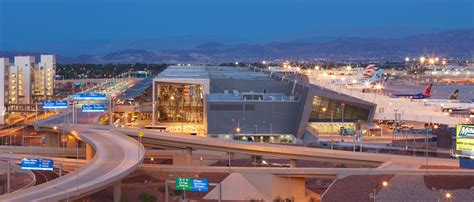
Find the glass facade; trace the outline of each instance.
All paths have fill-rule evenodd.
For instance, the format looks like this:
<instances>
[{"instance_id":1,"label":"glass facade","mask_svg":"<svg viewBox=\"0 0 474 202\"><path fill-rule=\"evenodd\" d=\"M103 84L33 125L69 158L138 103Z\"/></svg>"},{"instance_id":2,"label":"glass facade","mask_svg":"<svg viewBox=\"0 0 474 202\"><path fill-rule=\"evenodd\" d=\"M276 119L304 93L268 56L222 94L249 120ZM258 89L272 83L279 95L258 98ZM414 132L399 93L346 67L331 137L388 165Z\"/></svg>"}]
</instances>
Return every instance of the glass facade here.
<instances>
[{"instance_id":1,"label":"glass facade","mask_svg":"<svg viewBox=\"0 0 474 202\"><path fill-rule=\"evenodd\" d=\"M195 84L169 83L160 82L157 86L157 118L158 122L169 123L203 123L204 113L204 109L203 90L201 85Z\"/></svg>"},{"instance_id":2,"label":"glass facade","mask_svg":"<svg viewBox=\"0 0 474 202\"><path fill-rule=\"evenodd\" d=\"M312 110L310 115L309 122L347 122L368 121L369 115L369 110L351 105L340 101L334 100L327 98L315 96L312 103Z\"/></svg>"}]
</instances>

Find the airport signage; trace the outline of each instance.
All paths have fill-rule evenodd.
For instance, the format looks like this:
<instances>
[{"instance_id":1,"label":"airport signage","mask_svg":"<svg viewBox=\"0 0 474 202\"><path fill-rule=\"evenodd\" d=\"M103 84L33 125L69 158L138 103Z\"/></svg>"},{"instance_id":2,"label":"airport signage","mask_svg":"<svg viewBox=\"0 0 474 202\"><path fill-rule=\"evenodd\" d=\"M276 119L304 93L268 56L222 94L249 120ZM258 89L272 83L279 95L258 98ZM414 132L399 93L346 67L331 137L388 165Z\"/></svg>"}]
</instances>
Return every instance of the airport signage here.
<instances>
[{"instance_id":1,"label":"airport signage","mask_svg":"<svg viewBox=\"0 0 474 202\"><path fill-rule=\"evenodd\" d=\"M100 93L81 93L74 95L73 99L76 100L103 100L107 99L106 94Z\"/></svg>"},{"instance_id":2,"label":"airport signage","mask_svg":"<svg viewBox=\"0 0 474 202\"><path fill-rule=\"evenodd\" d=\"M92 104L90 105L82 105L82 112L104 112L105 110L105 108L103 104Z\"/></svg>"},{"instance_id":3,"label":"airport signage","mask_svg":"<svg viewBox=\"0 0 474 202\"><path fill-rule=\"evenodd\" d=\"M456 125L456 150L461 151L470 152L474 153L474 125Z\"/></svg>"},{"instance_id":4,"label":"airport signage","mask_svg":"<svg viewBox=\"0 0 474 202\"><path fill-rule=\"evenodd\" d=\"M208 192L209 188L208 190L209 183L207 179L203 179L187 178L176 178L175 183L176 181L176 190L196 191L201 192Z\"/></svg>"},{"instance_id":5,"label":"airport signage","mask_svg":"<svg viewBox=\"0 0 474 202\"><path fill-rule=\"evenodd\" d=\"M53 169L54 163L52 159L31 158L30 158L23 158L21 161L21 169L24 170L38 170L49 171L53 171Z\"/></svg>"},{"instance_id":6,"label":"airport signage","mask_svg":"<svg viewBox=\"0 0 474 202\"><path fill-rule=\"evenodd\" d=\"M474 124L473 126L465 125L461 125L461 126L459 130L459 137L474 137Z\"/></svg>"},{"instance_id":7,"label":"airport signage","mask_svg":"<svg viewBox=\"0 0 474 202\"><path fill-rule=\"evenodd\" d=\"M46 100L48 101L43 101L43 109L67 109L68 107L68 102L65 100Z\"/></svg>"}]
</instances>

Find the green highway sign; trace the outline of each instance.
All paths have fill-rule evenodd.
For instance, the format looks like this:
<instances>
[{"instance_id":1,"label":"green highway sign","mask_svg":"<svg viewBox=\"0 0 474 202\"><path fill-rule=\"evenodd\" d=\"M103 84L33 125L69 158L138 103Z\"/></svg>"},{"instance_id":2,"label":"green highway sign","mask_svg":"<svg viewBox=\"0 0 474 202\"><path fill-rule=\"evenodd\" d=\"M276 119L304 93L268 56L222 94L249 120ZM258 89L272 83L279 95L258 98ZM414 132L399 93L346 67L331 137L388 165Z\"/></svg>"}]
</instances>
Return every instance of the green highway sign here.
<instances>
[{"instance_id":1,"label":"green highway sign","mask_svg":"<svg viewBox=\"0 0 474 202\"><path fill-rule=\"evenodd\" d=\"M191 191L192 189L192 178L176 178L175 183L176 181L176 190L184 190Z\"/></svg>"},{"instance_id":2,"label":"green highway sign","mask_svg":"<svg viewBox=\"0 0 474 202\"><path fill-rule=\"evenodd\" d=\"M185 178L176 178L175 180L176 186L176 190L196 191L204 192L208 192L208 186L209 184L207 179L203 179Z\"/></svg>"}]
</instances>

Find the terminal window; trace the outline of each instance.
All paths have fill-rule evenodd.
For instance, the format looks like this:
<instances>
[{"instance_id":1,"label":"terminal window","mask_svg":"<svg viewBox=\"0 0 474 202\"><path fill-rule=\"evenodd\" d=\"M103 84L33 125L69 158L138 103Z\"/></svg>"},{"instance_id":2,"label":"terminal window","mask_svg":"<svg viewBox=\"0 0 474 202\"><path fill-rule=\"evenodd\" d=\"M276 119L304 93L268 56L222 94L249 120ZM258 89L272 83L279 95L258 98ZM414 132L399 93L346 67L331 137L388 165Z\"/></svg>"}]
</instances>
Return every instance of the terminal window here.
<instances>
[{"instance_id":1,"label":"terminal window","mask_svg":"<svg viewBox=\"0 0 474 202\"><path fill-rule=\"evenodd\" d=\"M322 97L317 96L313 97L312 110L310 115L309 122L348 122L367 121L369 116L369 110L359 107L352 105L346 103L344 104L340 101ZM344 116L341 114L344 113Z\"/></svg>"},{"instance_id":2,"label":"terminal window","mask_svg":"<svg viewBox=\"0 0 474 202\"><path fill-rule=\"evenodd\" d=\"M204 109L203 100L203 93L202 86L197 84L164 83L159 83L157 86L157 112L159 122L184 123L203 123L203 113Z\"/></svg>"}]
</instances>

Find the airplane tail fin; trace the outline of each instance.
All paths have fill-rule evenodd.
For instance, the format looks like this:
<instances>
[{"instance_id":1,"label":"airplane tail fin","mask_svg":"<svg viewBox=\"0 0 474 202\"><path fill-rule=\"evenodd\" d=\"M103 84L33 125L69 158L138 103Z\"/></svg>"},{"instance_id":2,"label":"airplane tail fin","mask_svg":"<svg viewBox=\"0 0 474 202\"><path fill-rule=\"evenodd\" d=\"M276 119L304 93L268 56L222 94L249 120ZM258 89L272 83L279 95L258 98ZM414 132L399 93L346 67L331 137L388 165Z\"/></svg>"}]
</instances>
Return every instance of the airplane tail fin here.
<instances>
[{"instance_id":1,"label":"airplane tail fin","mask_svg":"<svg viewBox=\"0 0 474 202\"><path fill-rule=\"evenodd\" d=\"M372 77L370 76L374 73L375 69L375 65L371 64L372 65L369 65L362 70L362 74L366 77Z\"/></svg>"},{"instance_id":2,"label":"airplane tail fin","mask_svg":"<svg viewBox=\"0 0 474 202\"><path fill-rule=\"evenodd\" d=\"M363 69L364 71L373 70L374 70L375 66L374 64L371 64L369 65Z\"/></svg>"},{"instance_id":3,"label":"airplane tail fin","mask_svg":"<svg viewBox=\"0 0 474 202\"><path fill-rule=\"evenodd\" d=\"M375 82L381 81L383 75L383 71L385 70L381 69L373 73L371 78L369 80L370 83Z\"/></svg>"},{"instance_id":4,"label":"airplane tail fin","mask_svg":"<svg viewBox=\"0 0 474 202\"><path fill-rule=\"evenodd\" d=\"M429 97L430 97L432 88L432 83L430 83L425 89L422 93L424 96Z\"/></svg>"},{"instance_id":5,"label":"airplane tail fin","mask_svg":"<svg viewBox=\"0 0 474 202\"><path fill-rule=\"evenodd\" d=\"M459 89L455 89L452 93L448 98L450 100L457 100L459 91Z\"/></svg>"}]
</instances>

